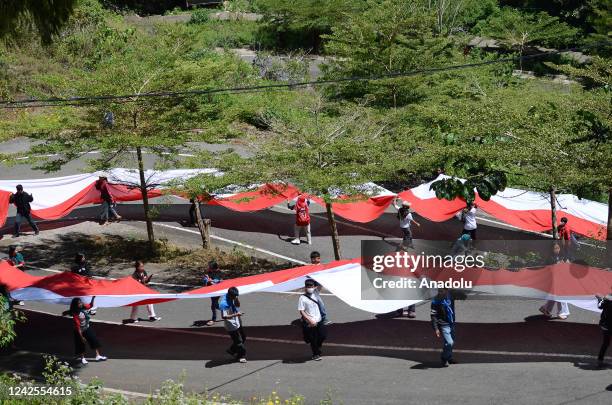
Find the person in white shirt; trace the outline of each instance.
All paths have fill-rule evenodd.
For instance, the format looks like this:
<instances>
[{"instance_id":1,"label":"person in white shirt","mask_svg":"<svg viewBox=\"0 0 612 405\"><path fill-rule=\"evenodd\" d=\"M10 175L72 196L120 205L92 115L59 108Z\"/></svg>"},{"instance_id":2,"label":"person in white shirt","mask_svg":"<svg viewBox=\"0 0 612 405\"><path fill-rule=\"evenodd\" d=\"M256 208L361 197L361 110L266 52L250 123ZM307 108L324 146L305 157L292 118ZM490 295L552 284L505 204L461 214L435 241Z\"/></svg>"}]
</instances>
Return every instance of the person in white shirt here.
<instances>
[{"instance_id":1,"label":"person in white shirt","mask_svg":"<svg viewBox=\"0 0 612 405\"><path fill-rule=\"evenodd\" d=\"M410 211L411 204L407 201L402 201L400 205L400 199L396 198L393 202L394 206L398 211L397 214L400 224L400 228L403 234L402 244L400 248L401 250L405 250L408 248L414 248L411 227L412 222L420 228L420 224L414 220L412 213ZM403 308L398 309L397 314L401 316L405 315L409 318L415 318L416 316L415 312L416 306L411 304L407 309Z\"/></svg>"},{"instance_id":2,"label":"person in white shirt","mask_svg":"<svg viewBox=\"0 0 612 405\"><path fill-rule=\"evenodd\" d=\"M316 282L310 278L305 281L305 293L299 297L298 308L302 321L303 333L304 341L310 344L312 352L312 359L316 361L321 360L321 349L327 334L325 325L322 318L321 309L321 305L318 299L318 294L315 293L316 289Z\"/></svg>"},{"instance_id":3,"label":"person in white shirt","mask_svg":"<svg viewBox=\"0 0 612 405\"><path fill-rule=\"evenodd\" d=\"M471 241L476 240L476 233L477 225L476 218L477 208L478 208L476 204L472 202L468 202L466 208L462 210L461 219L464 224L462 234L466 234L470 235Z\"/></svg>"},{"instance_id":4,"label":"person in white shirt","mask_svg":"<svg viewBox=\"0 0 612 405\"><path fill-rule=\"evenodd\" d=\"M411 212L410 211L411 204L407 201L402 201L400 206L400 201L397 197L393 203L395 208L398 210L397 216L399 220L400 224L400 228L403 234L402 249L413 248L412 234L411 229L411 224L413 223L419 227L421 225L416 221L415 221Z\"/></svg>"}]
</instances>

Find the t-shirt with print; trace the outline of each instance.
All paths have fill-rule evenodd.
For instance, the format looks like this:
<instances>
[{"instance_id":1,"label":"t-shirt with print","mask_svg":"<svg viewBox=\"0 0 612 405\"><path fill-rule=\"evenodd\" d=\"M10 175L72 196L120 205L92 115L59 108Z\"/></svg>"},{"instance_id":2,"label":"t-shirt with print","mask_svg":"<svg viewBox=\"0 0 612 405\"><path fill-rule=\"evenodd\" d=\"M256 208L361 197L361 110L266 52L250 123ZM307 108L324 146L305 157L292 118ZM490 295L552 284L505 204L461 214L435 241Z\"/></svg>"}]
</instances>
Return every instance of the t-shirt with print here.
<instances>
[{"instance_id":1,"label":"t-shirt with print","mask_svg":"<svg viewBox=\"0 0 612 405\"><path fill-rule=\"evenodd\" d=\"M91 304L85 304L82 310L77 314L73 315L73 319L75 330L83 332L89 328L89 323L90 319L89 314L85 311L91 308Z\"/></svg>"},{"instance_id":2,"label":"t-shirt with print","mask_svg":"<svg viewBox=\"0 0 612 405\"><path fill-rule=\"evenodd\" d=\"M475 207L471 208L471 209L464 213L464 229L467 230L473 230L477 229L476 216L476 211L477 211Z\"/></svg>"},{"instance_id":3,"label":"t-shirt with print","mask_svg":"<svg viewBox=\"0 0 612 405\"><path fill-rule=\"evenodd\" d=\"M228 316L233 315L240 312L240 308L229 304L226 295L220 298L219 304L219 308L224 319L224 325L227 331L231 332L236 330L241 327L241 317L238 316L225 319Z\"/></svg>"},{"instance_id":4,"label":"t-shirt with print","mask_svg":"<svg viewBox=\"0 0 612 405\"><path fill-rule=\"evenodd\" d=\"M311 296L301 295L298 302L298 311L303 311L316 323L320 322L322 318L317 298L314 293Z\"/></svg>"}]
</instances>

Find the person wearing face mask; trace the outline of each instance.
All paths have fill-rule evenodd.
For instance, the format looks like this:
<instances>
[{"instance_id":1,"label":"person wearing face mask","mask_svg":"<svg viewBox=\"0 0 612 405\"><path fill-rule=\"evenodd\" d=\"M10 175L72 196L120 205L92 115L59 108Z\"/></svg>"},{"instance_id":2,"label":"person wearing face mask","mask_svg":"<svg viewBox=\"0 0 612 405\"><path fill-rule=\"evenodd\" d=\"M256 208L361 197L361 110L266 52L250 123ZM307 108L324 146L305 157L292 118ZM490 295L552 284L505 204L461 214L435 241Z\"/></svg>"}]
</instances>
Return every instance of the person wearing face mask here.
<instances>
[{"instance_id":1,"label":"person wearing face mask","mask_svg":"<svg viewBox=\"0 0 612 405\"><path fill-rule=\"evenodd\" d=\"M228 350L227 348L227 353L236 358L241 363L246 363L246 346L245 348L246 335L244 331L241 318L244 313L240 311L239 292L236 287L230 287L227 292L219 301L219 308L224 321L224 326L232 340L232 344Z\"/></svg>"},{"instance_id":2,"label":"person wearing face mask","mask_svg":"<svg viewBox=\"0 0 612 405\"><path fill-rule=\"evenodd\" d=\"M318 298L318 294L315 294L316 288L315 280L309 279L305 280L305 293L300 296L298 303L298 310L302 320L302 324L304 341L310 344L312 352L312 359L316 361L321 360L322 346L327 334L325 324L323 320L320 300Z\"/></svg>"}]
</instances>

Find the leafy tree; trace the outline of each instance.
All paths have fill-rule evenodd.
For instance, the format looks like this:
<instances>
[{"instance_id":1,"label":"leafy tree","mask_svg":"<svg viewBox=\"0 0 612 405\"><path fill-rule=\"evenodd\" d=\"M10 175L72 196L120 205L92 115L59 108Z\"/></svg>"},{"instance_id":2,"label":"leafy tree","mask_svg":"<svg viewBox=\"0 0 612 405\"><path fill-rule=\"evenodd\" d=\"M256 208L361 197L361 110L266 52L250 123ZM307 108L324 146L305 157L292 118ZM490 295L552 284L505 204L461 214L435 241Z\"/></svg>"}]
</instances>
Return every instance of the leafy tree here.
<instances>
[{"instance_id":1,"label":"leafy tree","mask_svg":"<svg viewBox=\"0 0 612 405\"><path fill-rule=\"evenodd\" d=\"M590 90L580 99L573 117L573 136L568 142L567 149L572 155L577 157L574 162L584 177L583 181L574 187L579 196L593 197L597 198L599 193L608 193L608 208L607 239L612 241L612 104L612 63L609 58L594 56L589 64L580 68L569 65L548 65L579 80Z\"/></svg>"},{"instance_id":2,"label":"leafy tree","mask_svg":"<svg viewBox=\"0 0 612 405\"><path fill-rule=\"evenodd\" d=\"M447 39L436 35L435 17L433 12L426 12L418 3L396 0L370 1L363 12L352 15L332 28L332 34L324 36L326 40L326 51L335 55L325 72L327 78L347 77L364 77L386 75L420 69L435 67L448 62L452 54L452 43ZM343 98L359 98L371 95L375 104L397 107L422 98L419 79L390 78L376 81L354 81L331 87L331 93Z\"/></svg>"},{"instance_id":3,"label":"leafy tree","mask_svg":"<svg viewBox=\"0 0 612 405\"><path fill-rule=\"evenodd\" d=\"M277 38L279 48L302 48L317 51L321 49L321 35L331 33L331 27L346 19L346 15L362 10L365 6L365 0L303 0L298 2L290 0L256 0L255 5L264 16L263 29L267 32L267 36Z\"/></svg>"},{"instance_id":4,"label":"leafy tree","mask_svg":"<svg viewBox=\"0 0 612 405\"><path fill-rule=\"evenodd\" d=\"M562 22L556 17L551 16L545 12L533 13L522 12L509 7L504 7L497 13L493 15L487 20L478 25L477 28L483 34L490 37L498 39L508 46L514 48L518 51L520 57L522 57L527 46L535 45L552 46L561 46L570 43L576 36L578 30ZM520 69L523 70L522 59L520 62Z\"/></svg>"},{"instance_id":5,"label":"leafy tree","mask_svg":"<svg viewBox=\"0 0 612 405\"><path fill-rule=\"evenodd\" d=\"M193 54L192 44L177 38L172 31L151 36L136 33L112 54L98 65L97 69L80 82L79 94L87 94L93 96L131 94L124 99L117 101L102 99L84 110L79 122L71 128L58 132L47 132L31 135L41 142L32 148L34 154L54 153L58 156L43 160L38 167L49 171L58 169L63 165L89 151L99 151L98 157L88 160L93 169L106 169L119 164L130 164L135 158L140 180L138 186L142 194L144 213L150 245L154 249L154 233L148 198L148 190L156 185L150 183L145 175L143 154L147 152L155 154L165 165L177 165L177 152L192 136L191 129L207 118L210 112L209 105L215 101L213 97L203 96L184 99L176 98L155 99L147 97L149 92L181 90L192 88L218 87L222 83L232 85L249 74L250 70L241 71L241 65L234 57L209 53Z\"/></svg>"},{"instance_id":6,"label":"leafy tree","mask_svg":"<svg viewBox=\"0 0 612 405\"><path fill-rule=\"evenodd\" d=\"M0 4L0 37L14 37L19 28L33 26L44 43L50 43L53 35L57 34L62 27L67 21L71 14L78 0L3 0Z\"/></svg>"},{"instance_id":7,"label":"leafy tree","mask_svg":"<svg viewBox=\"0 0 612 405\"><path fill-rule=\"evenodd\" d=\"M263 182L278 181L296 185L301 191L324 198L336 260L341 258L340 244L332 206L332 202L355 201L351 198L359 199L366 191L361 187L364 183L383 179L385 174L384 167L391 151L391 145L385 141L386 125L364 106L335 107L329 104L318 94L301 93L296 105L306 112L303 119L287 121L271 118L269 124L271 134L262 142L253 143L254 157L248 160L249 172L256 173ZM340 195L350 196L348 200L339 199Z\"/></svg>"}]
</instances>

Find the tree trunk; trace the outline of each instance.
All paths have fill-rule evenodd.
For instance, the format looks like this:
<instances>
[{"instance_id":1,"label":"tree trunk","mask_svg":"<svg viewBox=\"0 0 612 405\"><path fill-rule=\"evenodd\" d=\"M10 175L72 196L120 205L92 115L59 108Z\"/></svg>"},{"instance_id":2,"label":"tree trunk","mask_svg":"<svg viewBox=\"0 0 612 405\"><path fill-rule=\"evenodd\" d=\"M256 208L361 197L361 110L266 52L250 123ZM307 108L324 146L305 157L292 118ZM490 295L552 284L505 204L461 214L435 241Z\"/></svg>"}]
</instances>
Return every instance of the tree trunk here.
<instances>
[{"instance_id":1,"label":"tree trunk","mask_svg":"<svg viewBox=\"0 0 612 405\"><path fill-rule=\"evenodd\" d=\"M551 186L549 190L550 199L551 211L552 233L553 239L558 239L557 219L556 216L556 191L554 187L555 186Z\"/></svg>"},{"instance_id":2,"label":"tree trunk","mask_svg":"<svg viewBox=\"0 0 612 405\"><path fill-rule=\"evenodd\" d=\"M201 235L202 241L202 245L204 249L208 249L211 247L210 242L210 219L202 219L201 211L200 207L200 203L198 199L196 199L194 204L195 208L196 222Z\"/></svg>"},{"instance_id":3,"label":"tree trunk","mask_svg":"<svg viewBox=\"0 0 612 405\"><path fill-rule=\"evenodd\" d=\"M608 191L608 208L607 229L607 235L606 239L609 241L612 241L612 189L611 187ZM612 249L612 246L610 246L610 249Z\"/></svg>"},{"instance_id":4,"label":"tree trunk","mask_svg":"<svg viewBox=\"0 0 612 405\"><path fill-rule=\"evenodd\" d=\"M147 188L144 171L144 166L141 147L136 147L140 180L140 189L142 194L144 215L147 231L149 246L152 251L155 250L155 239L152 221L150 217L150 212L148 196Z\"/></svg>"},{"instance_id":5,"label":"tree trunk","mask_svg":"<svg viewBox=\"0 0 612 405\"><path fill-rule=\"evenodd\" d=\"M326 208L328 220L331 230L333 247L335 260L341 260L340 243L335 219L331 204L326 202Z\"/></svg>"}]
</instances>

